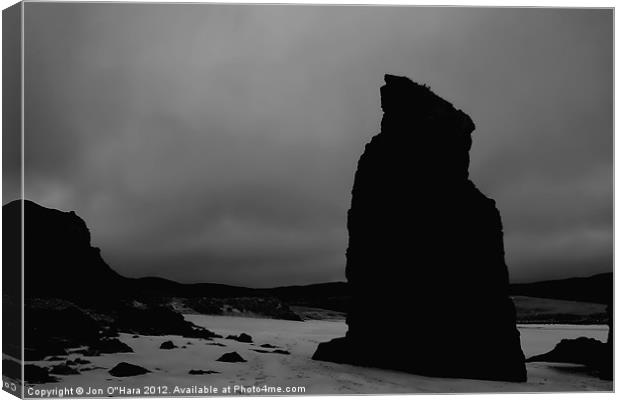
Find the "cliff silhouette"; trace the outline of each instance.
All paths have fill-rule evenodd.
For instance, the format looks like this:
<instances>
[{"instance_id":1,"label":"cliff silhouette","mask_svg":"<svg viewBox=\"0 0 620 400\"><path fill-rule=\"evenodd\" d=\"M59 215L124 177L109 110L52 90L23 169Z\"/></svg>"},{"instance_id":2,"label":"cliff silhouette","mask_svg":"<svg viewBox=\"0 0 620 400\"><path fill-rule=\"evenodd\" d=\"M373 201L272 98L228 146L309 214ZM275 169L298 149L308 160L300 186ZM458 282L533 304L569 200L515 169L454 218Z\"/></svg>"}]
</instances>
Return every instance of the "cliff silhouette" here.
<instances>
[{"instance_id":1,"label":"cliff silhouette","mask_svg":"<svg viewBox=\"0 0 620 400\"><path fill-rule=\"evenodd\" d=\"M59 297L73 299L96 299L101 295L107 298L112 291L117 296L127 293L127 280L109 267L102 258L99 248L91 246L90 232L84 220L72 211L66 212L44 207L28 200L23 200L24 236L24 294L25 298L42 297ZM22 200L15 200L3 206L3 214L7 222L21 218ZM20 254L16 251L8 254L5 260L7 266L12 266L11 270L19 271ZM20 250L19 235L12 232L6 239L15 242L11 248Z\"/></svg>"},{"instance_id":2,"label":"cliff silhouette","mask_svg":"<svg viewBox=\"0 0 620 400\"><path fill-rule=\"evenodd\" d=\"M130 348L116 339L119 332L154 335L178 335L190 338L212 339L220 336L185 320L183 316L163 302L157 294L152 292L149 279L145 285L140 279L125 278L116 272L104 261L98 248L92 246L90 232L84 220L71 211L65 212L41 206L29 200L16 200L3 206L3 232L11 251L5 252L3 257L5 275L19 284L10 286L3 294L3 303L20 304L19 293L21 272L21 219L23 214L24 255L24 322L23 327L25 360L41 360L50 356L66 355L68 349L86 346L88 355L131 352ZM21 359L21 328L14 325L11 340L3 340L4 352L16 358ZM34 378L26 373L26 379Z\"/></svg>"},{"instance_id":3,"label":"cliff silhouette","mask_svg":"<svg viewBox=\"0 0 620 400\"><path fill-rule=\"evenodd\" d=\"M385 84L381 89L381 106L383 110L380 133L367 144L356 171L348 219L349 245L347 251L346 274L352 298L347 318L348 330L346 337L320 344L313 359L396 369L425 375L511 381L526 381L526 371L515 319L515 308L508 294L508 271L504 259L502 221L494 201L483 195L469 179L469 152L475 127L470 117L423 85L418 84L405 77L385 75ZM386 346L372 346L382 342Z\"/></svg>"}]
</instances>

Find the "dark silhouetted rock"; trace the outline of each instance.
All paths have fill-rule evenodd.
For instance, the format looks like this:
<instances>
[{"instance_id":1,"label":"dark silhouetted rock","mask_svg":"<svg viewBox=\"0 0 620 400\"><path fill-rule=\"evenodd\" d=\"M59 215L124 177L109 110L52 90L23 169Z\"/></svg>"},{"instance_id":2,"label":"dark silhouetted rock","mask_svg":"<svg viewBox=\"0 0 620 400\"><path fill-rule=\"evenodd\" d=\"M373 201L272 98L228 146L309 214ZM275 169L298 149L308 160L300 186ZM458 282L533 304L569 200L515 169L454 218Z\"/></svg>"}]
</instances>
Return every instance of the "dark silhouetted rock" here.
<instances>
[{"instance_id":1,"label":"dark silhouetted rock","mask_svg":"<svg viewBox=\"0 0 620 400\"><path fill-rule=\"evenodd\" d=\"M24 278L25 286L24 297L29 298L52 297L79 300L95 300L108 298L110 288L114 288L116 296L125 290L125 279L110 268L101 257L99 249L91 246L91 236L85 222L72 211L65 212L40 206L32 201L24 200L24 243L29 248L28 255L24 260ZM3 216L21 215L22 200L15 200L3 206Z\"/></svg>"},{"instance_id":2,"label":"dark silhouetted rock","mask_svg":"<svg viewBox=\"0 0 620 400\"><path fill-rule=\"evenodd\" d=\"M111 342L111 349L104 343L96 343L101 339L115 337L120 329L131 333L156 335L175 334L191 337L208 339L219 336L208 330L186 321L180 313L156 303L163 299L143 288L143 279L132 279L121 276L108 266L103 259L98 248L91 246L91 234L85 222L72 211L66 212L44 207L27 200L16 200L3 206L3 214L11 223L6 226L16 232L7 232L19 237L19 224L22 205L24 209L24 244L29 250L24 266L25 280L24 296L26 300L24 307L25 339L24 346L28 360L40 360L52 355L64 355L66 348L89 346L94 353L130 351L125 344L124 349ZM19 252L8 252L5 261L9 264L19 265ZM143 293L153 304L141 307L132 306ZM3 297L3 303L12 301L16 292Z\"/></svg>"},{"instance_id":3,"label":"dark silhouetted rock","mask_svg":"<svg viewBox=\"0 0 620 400\"><path fill-rule=\"evenodd\" d=\"M52 366L49 372L54 375L78 375L79 371L75 368L74 368L67 363L62 363L64 364L60 364Z\"/></svg>"},{"instance_id":4,"label":"dark silhouetted rock","mask_svg":"<svg viewBox=\"0 0 620 400\"><path fill-rule=\"evenodd\" d=\"M528 358L526 362L550 362L571 363L584 365L598 371L600 377L604 379L612 379L608 371L612 369L613 363L613 353L608 344L592 338L582 337L575 339L563 339L549 352Z\"/></svg>"},{"instance_id":5,"label":"dark silhouetted rock","mask_svg":"<svg viewBox=\"0 0 620 400\"><path fill-rule=\"evenodd\" d=\"M41 384L46 383L57 382L58 380L57 378L49 375L49 370L46 368L30 364L26 364L24 367L25 381L31 384ZM3 367L4 369L4 362Z\"/></svg>"},{"instance_id":6,"label":"dark silhouetted rock","mask_svg":"<svg viewBox=\"0 0 620 400\"><path fill-rule=\"evenodd\" d=\"M225 338L227 339L234 340L239 342L248 343L252 343L253 341L252 337L249 335L245 333L241 333L240 335L230 335Z\"/></svg>"},{"instance_id":7,"label":"dark silhouetted rock","mask_svg":"<svg viewBox=\"0 0 620 400\"><path fill-rule=\"evenodd\" d=\"M242 362L246 362L246 360L241 357L237 352L229 352L231 353L226 353L216 360L216 361L233 363Z\"/></svg>"},{"instance_id":8,"label":"dark silhouetted rock","mask_svg":"<svg viewBox=\"0 0 620 400\"><path fill-rule=\"evenodd\" d=\"M86 312L68 301L55 299L27 299L25 303L25 341L26 347L25 352L27 360L41 360L49 356L59 356L66 355L66 349L90 345L106 339L110 336L116 335L115 331L106 323L96 320Z\"/></svg>"},{"instance_id":9,"label":"dark silhouetted rock","mask_svg":"<svg viewBox=\"0 0 620 400\"><path fill-rule=\"evenodd\" d=\"M263 344L261 345L260 346L260 347L265 348L270 348L274 349L278 347L277 346L269 344Z\"/></svg>"},{"instance_id":10,"label":"dark silhouetted rock","mask_svg":"<svg viewBox=\"0 0 620 400\"><path fill-rule=\"evenodd\" d=\"M290 353L289 351L280 349L277 349L272 351L273 354L277 354L290 355Z\"/></svg>"},{"instance_id":11,"label":"dark silhouetted rock","mask_svg":"<svg viewBox=\"0 0 620 400\"><path fill-rule=\"evenodd\" d=\"M268 350L256 349L250 349L253 351L259 353L270 353L272 352Z\"/></svg>"},{"instance_id":12,"label":"dark silhouetted rock","mask_svg":"<svg viewBox=\"0 0 620 400\"><path fill-rule=\"evenodd\" d=\"M145 305L140 307L125 307L118 310L116 324L119 331L130 333L146 335L178 335L190 338L201 338L205 339L220 338L221 336L185 320L182 314L163 306L151 306Z\"/></svg>"},{"instance_id":13,"label":"dark silhouetted rock","mask_svg":"<svg viewBox=\"0 0 620 400\"><path fill-rule=\"evenodd\" d=\"M113 368L109 370L110 375L117 377L124 377L140 375L146 374L150 372L150 371L140 366L124 362L121 362Z\"/></svg>"},{"instance_id":14,"label":"dark silhouetted rock","mask_svg":"<svg viewBox=\"0 0 620 400\"><path fill-rule=\"evenodd\" d=\"M216 374L220 373L218 371L208 370L195 370L193 369L188 372L191 375L203 375L212 374Z\"/></svg>"},{"instance_id":15,"label":"dark silhouetted rock","mask_svg":"<svg viewBox=\"0 0 620 400\"><path fill-rule=\"evenodd\" d=\"M593 365L599 358L600 350L604 348L604 343L596 339L584 337L580 337L576 339L563 339L549 352L528 358L526 362L535 362L539 361L550 362L556 362L575 363L587 365Z\"/></svg>"},{"instance_id":16,"label":"dark silhouetted rock","mask_svg":"<svg viewBox=\"0 0 620 400\"><path fill-rule=\"evenodd\" d=\"M177 346L171 341L165 341L160 345L160 349L165 349L167 350L177 348Z\"/></svg>"},{"instance_id":17,"label":"dark silhouetted rock","mask_svg":"<svg viewBox=\"0 0 620 400\"><path fill-rule=\"evenodd\" d=\"M470 117L433 93L428 87L416 84L407 78L385 75L385 85L381 89L381 105L384 113L379 134L371 139L359 161L353 186L351 207L348 214L349 245L347 251L346 275L352 296L347 317L348 331L346 337L320 344L313 359L402 370L425 375L511 381L526 381L526 371L515 319L514 305L508 294L508 271L504 259L502 222L494 201L483 195L469 179L469 151L472 144L471 134L475 127ZM385 347L368 345L375 342L389 343L393 351L386 351Z\"/></svg>"}]
</instances>

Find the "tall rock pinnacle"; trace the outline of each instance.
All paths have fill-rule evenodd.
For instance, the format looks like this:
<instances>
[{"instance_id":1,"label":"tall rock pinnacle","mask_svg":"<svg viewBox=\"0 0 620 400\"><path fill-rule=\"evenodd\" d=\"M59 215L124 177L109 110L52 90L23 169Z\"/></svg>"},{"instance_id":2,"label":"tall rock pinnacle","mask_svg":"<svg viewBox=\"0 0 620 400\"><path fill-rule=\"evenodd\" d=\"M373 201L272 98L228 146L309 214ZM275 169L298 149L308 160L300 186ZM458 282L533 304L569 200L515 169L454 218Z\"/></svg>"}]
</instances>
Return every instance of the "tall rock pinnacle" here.
<instances>
[{"instance_id":1,"label":"tall rock pinnacle","mask_svg":"<svg viewBox=\"0 0 620 400\"><path fill-rule=\"evenodd\" d=\"M313 359L397 369L426 375L512 381L526 381L526 371L515 319L514 305L508 294L508 273L505 261L501 218L494 201L484 196L468 178L469 152L472 143L471 134L475 127L470 117L436 95L429 88L402 77L385 75L385 84L381 89L381 106L384 113L379 134L371 139L359 161L352 192L352 201L348 216L349 246L347 250L346 274L352 294L352 303L347 317L348 331L346 337L320 344Z\"/></svg>"}]
</instances>

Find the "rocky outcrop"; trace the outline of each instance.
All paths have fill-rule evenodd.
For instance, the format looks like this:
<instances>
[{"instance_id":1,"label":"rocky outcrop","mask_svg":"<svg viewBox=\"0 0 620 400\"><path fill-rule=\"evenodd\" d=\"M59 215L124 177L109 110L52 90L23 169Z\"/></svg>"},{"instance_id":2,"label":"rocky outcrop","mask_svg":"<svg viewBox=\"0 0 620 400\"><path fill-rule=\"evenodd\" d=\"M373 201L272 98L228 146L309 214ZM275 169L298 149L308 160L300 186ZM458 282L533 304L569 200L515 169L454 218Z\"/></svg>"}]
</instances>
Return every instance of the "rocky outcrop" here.
<instances>
[{"instance_id":1,"label":"rocky outcrop","mask_svg":"<svg viewBox=\"0 0 620 400\"><path fill-rule=\"evenodd\" d=\"M163 306L156 306L141 304L137 306L127 306L121 307L113 314L116 316L115 325L119 331L132 334L151 335L177 335L189 338L197 338L206 339L219 338L220 336L209 330L185 320L182 314Z\"/></svg>"},{"instance_id":2,"label":"rocky outcrop","mask_svg":"<svg viewBox=\"0 0 620 400\"><path fill-rule=\"evenodd\" d=\"M158 296L144 296L140 280L126 278L118 274L105 263L98 248L92 247L90 232L84 221L73 212L65 212L44 207L27 200L16 200L3 206L3 216L12 223L2 225L6 235L12 239L20 238L19 229L23 206L25 263L24 344L26 360L42 360L47 357L67 355L67 349L81 347L78 351L85 355L94 356L106 353L134 352L129 346L116 338L119 332L148 335L178 335L194 338L209 339L221 336L185 320L181 314L162 304ZM3 295L3 302L20 302L21 298L11 291ZM4 260L11 265L19 265L16 252L8 252ZM12 346L6 346L17 357L21 357L21 349L15 346L16 341L11 341Z\"/></svg>"},{"instance_id":3,"label":"rocky outcrop","mask_svg":"<svg viewBox=\"0 0 620 400\"><path fill-rule=\"evenodd\" d=\"M110 343L117 334L116 330L108 323L94 318L86 312L69 302L60 300L27 299L25 303L25 320L24 331L25 347L24 351L26 360L43 360L45 357L67 355L67 349L84 346L99 348L107 348L106 344Z\"/></svg>"},{"instance_id":4,"label":"rocky outcrop","mask_svg":"<svg viewBox=\"0 0 620 400\"><path fill-rule=\"evenodd\" d=\"M27 255L24 260L25 298L53 297L71 299L96 299L112 290L118 295L125 292L126 279L111 269L102 258L98 248L91 246L91 236L84 220L71 211L65 212L40 206L32 201L23 200L24 234L24 250ZM16 200L3 206L3 214L11 218L21 215L22 201Z\"/></svg>"},{"instance_id":5,"label":"rocky outcrop","mask_svg":"<svg viewBox=\"0 0 620 400\"><path fill-rule=\"evenodd\" d=\"M508 295L508 273L504 258L502 222L494 201L483 195L469 179L469 151L472 143L471 134L475 127L470 117L433 93L429 88L402 77L385 75L385 84L381 89L381 106L384 113L379 134L371 139L359 161L353 186L351 207L348 213L349 246L347 250L346 274L352 297L347 317L348 331L346 337L321 344L314 355L314 359L403 370L426 375L512 381L526 381L526 371L515 319L514 305ZM390 348L369 346L375 342L385 343Z\"/></svg>"},{"instance_id":6,"label":"rocky outcrop","mask_svg":"<svg viewBox=\"0 0 620 400\"><path fill-rule=\"evenodd\" d=\"M601 365L601 358L606 354L606 344L596 339L585 337L581 337L574 339L563 339L549 352L528 358L526 362L552 362L573 363L587 365Z\"/></svg>"},{"instance_id":7,"label":"rocky outcrop","mask_svg":"<svg viewBox=\"0 0 620 400\"><path fill-rule=\"evenodd\" d=\"M613 380L613 302L607 307L609 326L607 342L605 343L595 339L586 337L581 337L574 339L562 339L551 351L528 358L526 362L553 362L579 364L586 366L602 379L607 380Z\"/></svg>"}]
</instances>

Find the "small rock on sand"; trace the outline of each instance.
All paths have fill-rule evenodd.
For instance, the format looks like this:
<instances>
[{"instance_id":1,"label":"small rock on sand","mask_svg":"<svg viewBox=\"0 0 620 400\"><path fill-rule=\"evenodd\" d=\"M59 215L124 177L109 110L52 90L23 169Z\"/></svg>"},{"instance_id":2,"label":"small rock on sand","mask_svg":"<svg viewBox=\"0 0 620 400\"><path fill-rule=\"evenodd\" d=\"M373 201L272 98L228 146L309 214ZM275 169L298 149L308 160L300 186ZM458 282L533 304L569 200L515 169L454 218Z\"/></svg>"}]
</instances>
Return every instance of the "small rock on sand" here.
<instances>
[{"instance_id":1,"label":"small rock on sand","mask_svg":"<svg viewBox=\"0 0 620 400\"><path fill-rule=\"evenodd\" d=\"M226 353L223 355L218 359L215 361L226 362L234 363L241 362L246 362L246 360L241 357L237 352L229 352L231 353Z\"/></svg>"},{"instance_id":2,"label":"small rock on sand","mask_svg":"<svg viewBox=\"0 0 620 400\"><path fill-rule=\"evenodd\" d=\"M165 341L160 345L160 349L167 349L165 350L173 349L177 347L172 341Z\"/></svg>"},{"instance_id":3,"label":"small rock on sand","mask_svg":"<svg viewBox=\"0 0 620 400\"><path fill-rule=\"evenodd\" d=\"M113 367L109 372L112 376L119 377L123 377L140 375L145 374L150 372L150 371L140 366L135 365L124 362L122 362Z\"/></svg>"},{"instance_id":4,"label":"small rock on sand","mask_svg":"<svg viewBox=\"0 0 620 400\"><path fill-rule=\"evenodd\" d=\"M245 343L252 343L253 341L252 337L249 335L245 333L241 333L241 334L237 336L233 335L230 335L225 338L227 339L234 340Z\"/></svg>"},{"instance_id":5,"label":"small rock on sand","mask_svg":"<svg viewBox=\"0 0 620 400\"><path fill-rule=\"evenodd\" d=\"M208 370L195 370L193 369L189 371L190 376L191 375L199 375L212 374L216 374L220 373L218 371Z\"/></svg>"}]
</instances>

